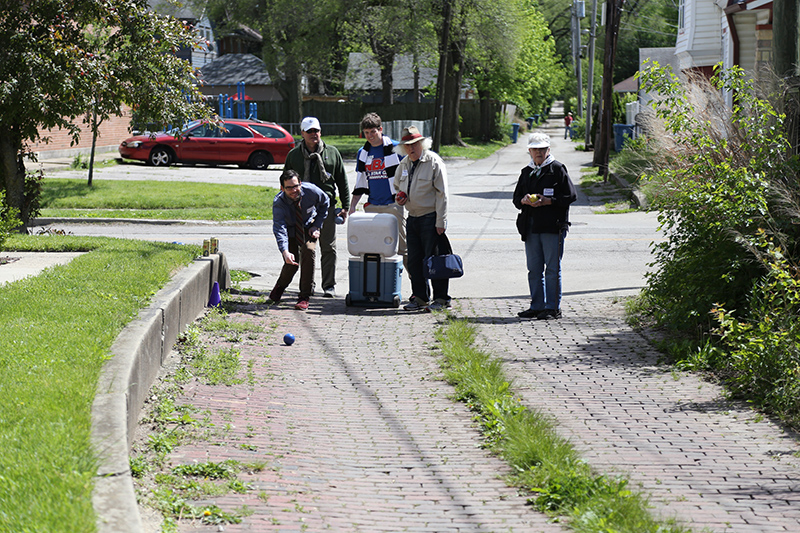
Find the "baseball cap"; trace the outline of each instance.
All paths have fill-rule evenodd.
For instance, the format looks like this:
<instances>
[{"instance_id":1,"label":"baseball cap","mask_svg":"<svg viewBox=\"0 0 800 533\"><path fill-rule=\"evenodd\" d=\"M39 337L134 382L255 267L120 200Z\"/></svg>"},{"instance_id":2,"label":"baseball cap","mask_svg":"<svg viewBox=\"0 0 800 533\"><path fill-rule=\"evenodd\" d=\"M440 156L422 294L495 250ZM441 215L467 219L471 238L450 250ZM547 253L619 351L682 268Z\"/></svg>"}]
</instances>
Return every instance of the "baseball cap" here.
<instances>
[{"instance_id":1,"label":"baseball cap","mask_svg":"<svg viewBox=\"0 0 800 533\"><path fill-rule=\"evenodd\" d=\"M316 117L305 117L301 123L301 131L307 131L313 129L321 130L320 123Z\"/></svg>"}]
</instances>

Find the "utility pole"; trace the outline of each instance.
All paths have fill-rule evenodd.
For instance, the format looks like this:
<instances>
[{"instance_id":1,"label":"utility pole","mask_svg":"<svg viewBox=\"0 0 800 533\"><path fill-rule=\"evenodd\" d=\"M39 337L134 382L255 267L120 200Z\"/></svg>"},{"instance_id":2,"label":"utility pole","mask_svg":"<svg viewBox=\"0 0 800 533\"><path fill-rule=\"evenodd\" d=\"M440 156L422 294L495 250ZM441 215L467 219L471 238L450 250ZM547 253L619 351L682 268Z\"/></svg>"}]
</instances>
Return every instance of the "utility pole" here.
<instances>
[{"instance_id":1,"label":"utility pole","mask_svg":"<svg viewBox=\"0 0 800 533\"><path fill-rule=\"evenodd\" d=\"M592 103L593 97L593 87L595 54L596 25L597 17L597 0L593 0L592 12L589 27L589 61L587 87L586 118L585 150L593 149L594 142L591 135L591 131L593 115Z\"/></svg>"},{"instance_id":2,"label":"utility pole","mask_svg":"<svg viewBox=\"0 0 800 533\"><path fill-rule=\"evenodd\" d=\"M594 153L594 164L599 168L598 175L603 175L604 182L608 182L609 168L609 156L612 131L613 99L613 74L618 34L622 10L625 0L606 0L606 31L604 57L604 66L602 88L602 109L599 129L598 144Z\"/></svg>"},{"instance_id":3,"label":"utility pole","mask_svg":"<svg viewBox=\"0 0 800 533\"><path fill-rule=\"evenodd\" d=\"M577 103L576 116L580 116L583 108L582 101L582 78L581 55L582 48L581 41L581 28L580 19L585 17L585 9L583 0L574 0L572 7L572 47L577 85Z\"/></svg>"}]
</instances>

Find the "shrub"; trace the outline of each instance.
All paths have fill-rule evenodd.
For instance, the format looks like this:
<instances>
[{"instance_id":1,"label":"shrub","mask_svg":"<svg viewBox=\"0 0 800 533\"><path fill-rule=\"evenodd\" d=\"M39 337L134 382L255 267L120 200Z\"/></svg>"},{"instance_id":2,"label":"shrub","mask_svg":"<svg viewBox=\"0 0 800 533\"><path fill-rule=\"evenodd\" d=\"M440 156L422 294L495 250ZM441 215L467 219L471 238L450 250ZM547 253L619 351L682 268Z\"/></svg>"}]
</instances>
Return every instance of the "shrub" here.
<instances>
[{"instance_id":1,"label":"shrub","mask_svg":"<svg viewBox=\"0 0 800 533\"><path fill-rule=\"evenodd\" d=\"M783 199L776 186L783 181L789 169L785 155L789 148L782 128L783 118L767 100L756 95L755 88L740 69L718 70L709 82L699 78L682 83L670 72L655 65L641 72L642 86L657 97L654 101L655 113L646 126L658 158L652 161L654 169L646 178L657 191L653 199L666 240L654 245L654 271L648 275L644 295L650 311L659 324L671 326L700 338L713 327L710 309L720 306L747 312L749 294L754 282L765 274L765 267L753 256L752 237L760 227L768 227L779 232L792 226L781 219ZM725 94L736 94L734 105L726 106Z\"/></svg>"},{"instance_id":2,"label":"shrub","mask_svg":"<svg viewBox=\"0 0 800 533\"><path fill-rule=\"evenodd\" d=\"M5 243L11 233L20 226L21 222L18 218L18 210L7 207L0 212L0 251L4 250ZM5 192L0 189L0 206L5 206Z\"/></svg>"}]
</instances>

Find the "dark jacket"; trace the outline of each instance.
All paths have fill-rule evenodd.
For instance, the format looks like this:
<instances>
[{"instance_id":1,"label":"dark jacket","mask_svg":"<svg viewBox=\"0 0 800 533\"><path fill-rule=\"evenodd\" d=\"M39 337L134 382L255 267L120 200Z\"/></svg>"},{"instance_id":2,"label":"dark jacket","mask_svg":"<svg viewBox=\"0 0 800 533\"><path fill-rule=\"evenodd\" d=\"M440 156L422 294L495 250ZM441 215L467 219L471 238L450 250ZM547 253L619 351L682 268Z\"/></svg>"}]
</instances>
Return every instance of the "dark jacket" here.
<instances>
[{"instance_id":1,"label":"dark jacket","mask_svg":"<svg viewBox=\"0 0 800 533\"><path fill-rule=\"evenodd\" d=\"M303 224L307 232L321 228L327 216L330 203L329 197L319 188L311 183L301 182L301 210L304 215ZM294 202L282 192L278 192L273 201L273 232L280 252L288 250L289 238L294 237L296 211Z\"/></svg>"},{"instance_id":2,"label":"dark jacket","mask_svg":"<svg viewBox=\"0 0 800 533\"><path fill-rule=\"evenodd\" d=\"M520 211L516 224L523 242L529 233L559 233L568 229L569 225L569 205L577 200L577 194L575 188L569 177L566 167L558 161L554 161L541 169L539 176L533 174L534 169L529 166L523 168L513 195L513 203ZM534 193L545 196L553 199L553 204L534 208L527 205L522 205L522 199L528 194Z\"/></svg>"}]
</instances>

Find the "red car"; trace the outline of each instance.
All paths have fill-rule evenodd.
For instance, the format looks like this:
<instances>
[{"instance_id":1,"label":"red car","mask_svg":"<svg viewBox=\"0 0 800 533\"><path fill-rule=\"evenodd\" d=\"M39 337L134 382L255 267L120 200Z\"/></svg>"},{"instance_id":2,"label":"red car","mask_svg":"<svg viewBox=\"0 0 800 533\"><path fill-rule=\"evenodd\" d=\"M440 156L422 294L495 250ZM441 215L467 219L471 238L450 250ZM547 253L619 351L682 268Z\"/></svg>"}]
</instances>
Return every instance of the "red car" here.
<instances>
[{"instance_id":1,"label":"red car","mask_svg":"<svg viewBox=\"0 0 800 533\"><path fill-rule=\"evenodd\" d=\"M153 135L140 135L125 140L120 144L119 153L123 158L143 161L152 166L168 166L174 163L236 164L240 166L263 170L273 164L283 164L289 151L295 146L294 138L283 128L276 123L248 120L226 119L219 126L203 121L192 122L176 137L174 133L160 133Z\"/></svg>"}]
</instances>

